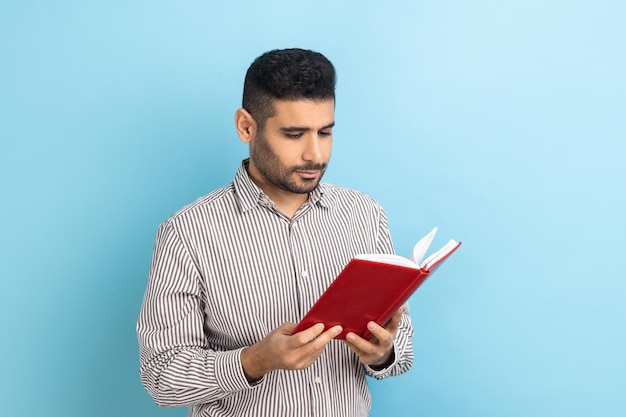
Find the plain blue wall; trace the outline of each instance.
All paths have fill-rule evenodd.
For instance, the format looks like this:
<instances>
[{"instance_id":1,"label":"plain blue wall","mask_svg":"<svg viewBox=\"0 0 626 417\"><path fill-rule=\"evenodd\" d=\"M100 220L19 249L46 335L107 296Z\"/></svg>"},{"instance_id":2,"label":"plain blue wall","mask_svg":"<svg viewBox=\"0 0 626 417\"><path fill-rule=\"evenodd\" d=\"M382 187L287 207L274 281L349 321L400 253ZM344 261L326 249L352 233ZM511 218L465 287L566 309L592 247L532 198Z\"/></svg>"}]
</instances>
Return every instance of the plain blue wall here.
<instances>
[{"instance_id":1,"label":"plain blue wall","mask_svg":"<svg viewBox=\"0 0 626 417\"><path fill-rule=\"evenodd\" d=\"M465 245L411 300L415 331L416 363L408 375L372 384L375 416L626 416L626 244L626 108L625 7L622 1L424 1L348 2L319 0L308 2L96 1L4 1L0 6L0 330L0 414L8 416L184 416L185 409L158 410L139 383L135 321L144 290L156 227L174 210L230 180L247 150L235 136L232 119L240 100L243 73L253 58L271 48L297 46L320 50L335 62L339 75L335 148L326 180L368 192L386 207L397 251L406 256L417 239L437 224L440 230L435 246L455 237Z\"/></svg>"}]
</instances>

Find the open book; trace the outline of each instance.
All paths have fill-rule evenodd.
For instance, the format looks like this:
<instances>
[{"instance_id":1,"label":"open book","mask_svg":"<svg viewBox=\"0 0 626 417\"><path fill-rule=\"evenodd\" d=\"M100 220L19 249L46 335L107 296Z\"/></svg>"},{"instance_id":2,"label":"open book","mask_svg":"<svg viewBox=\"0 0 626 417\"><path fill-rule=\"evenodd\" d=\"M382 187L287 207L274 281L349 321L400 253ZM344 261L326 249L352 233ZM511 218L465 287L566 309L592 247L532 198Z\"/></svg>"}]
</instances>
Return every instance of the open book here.
<instances>
[{"instance_id":1,"label":"open book","mask_svg":"<svg viewBox=\"0 0 626 417\"><path fill-rule=\"evenodd\" d=\"M355 256L347 265L299 323L292 333L296 333L318 323L324 323L327 329L337 324L342 325L343 331L336 339L344 339L347 332L353 332L368 340L372 336L366 327L369 321L374 321L383 326L391 317L409 298L434 270L459 247L462 243L451 240L439 250L423 259L437 231L436 226L432 231L422 238L415 246L409 259L394 254L364 254Z\"/></svg>"}]
</instances>

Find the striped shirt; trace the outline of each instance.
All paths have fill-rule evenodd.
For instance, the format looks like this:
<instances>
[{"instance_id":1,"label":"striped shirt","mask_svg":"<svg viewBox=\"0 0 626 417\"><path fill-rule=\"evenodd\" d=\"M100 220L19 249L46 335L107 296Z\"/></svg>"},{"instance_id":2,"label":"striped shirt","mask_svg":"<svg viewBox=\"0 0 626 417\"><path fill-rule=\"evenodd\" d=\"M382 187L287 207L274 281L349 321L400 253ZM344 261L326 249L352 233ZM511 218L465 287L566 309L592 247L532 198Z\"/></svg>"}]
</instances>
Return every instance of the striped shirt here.
<instances>
[{"instance_id":1,"label":"striped shirt","mask_svg":"<svg viewBox=\"0 0 626 417\"><path fill-rule=\"evenodd\" d=\"M366 375L379 379L407 372L413 361L410 317L405 309L394 344L395 360L388 368L376 371L360 363L357 356L341 341L332 340L318 359L307 369L295 371L281 370L271 371L253 385L246 380L240 360L241 349L259 341L271 331L286 322L298 322L352 257L359 253L392 253L393 249L385 215L379 205L365 194L321 182L291 219L286 217L250 179L245 160L239 168L232 183L209 194L177 212L160 226L157 235L147 288L137 325L141 361L140 376L145 387L159 406L190 406L189 416L329 416L368 416L372 401L365 380Z\"/></svg>"}]
</instances>

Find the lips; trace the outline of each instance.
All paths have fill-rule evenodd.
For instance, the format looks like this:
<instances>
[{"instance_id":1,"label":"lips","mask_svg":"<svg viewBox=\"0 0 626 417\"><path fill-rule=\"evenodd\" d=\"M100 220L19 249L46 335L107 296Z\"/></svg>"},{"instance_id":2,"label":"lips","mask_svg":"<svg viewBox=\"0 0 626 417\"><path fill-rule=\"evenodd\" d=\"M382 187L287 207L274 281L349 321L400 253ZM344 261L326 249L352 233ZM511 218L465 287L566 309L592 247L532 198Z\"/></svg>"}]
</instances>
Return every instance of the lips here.
<instances>
[{"instance_id":1,"label":"lips","mask_svg":"<svg viewBox=\"0 0 626 417\"><path fill-rule=\"evenodd\" d=\"M320 174L320 170L300 170L296 171L297 174L304 178L311 179L317 178Z\"/></svg>"}]
</instances>

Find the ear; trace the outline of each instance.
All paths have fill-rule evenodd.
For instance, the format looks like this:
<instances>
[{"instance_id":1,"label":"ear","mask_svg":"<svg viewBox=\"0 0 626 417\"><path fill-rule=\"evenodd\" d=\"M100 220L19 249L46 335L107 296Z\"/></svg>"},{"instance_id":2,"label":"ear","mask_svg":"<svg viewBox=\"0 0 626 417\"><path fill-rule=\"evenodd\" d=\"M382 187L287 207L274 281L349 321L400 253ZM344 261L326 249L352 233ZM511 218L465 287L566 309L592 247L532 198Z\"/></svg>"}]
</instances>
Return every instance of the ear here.
<instances>
[{"instance_id":1,"label":"ear","mask_svg":"<svg viewBox=\"0 0 626 417\"><path fill-rule=\"evenodd\" d=\"M240 139L243 143L249 143L255 138L257 129L257 125L254 119L249 112L242 108L241 108L236 111L235 116L235 125L238 135Z\"/></svg>"}]
</instances>

